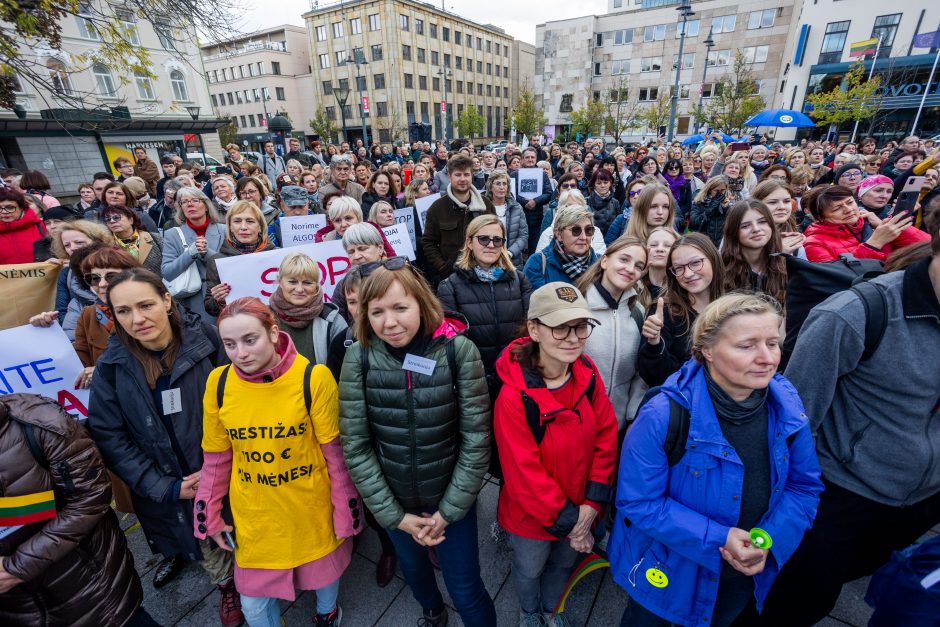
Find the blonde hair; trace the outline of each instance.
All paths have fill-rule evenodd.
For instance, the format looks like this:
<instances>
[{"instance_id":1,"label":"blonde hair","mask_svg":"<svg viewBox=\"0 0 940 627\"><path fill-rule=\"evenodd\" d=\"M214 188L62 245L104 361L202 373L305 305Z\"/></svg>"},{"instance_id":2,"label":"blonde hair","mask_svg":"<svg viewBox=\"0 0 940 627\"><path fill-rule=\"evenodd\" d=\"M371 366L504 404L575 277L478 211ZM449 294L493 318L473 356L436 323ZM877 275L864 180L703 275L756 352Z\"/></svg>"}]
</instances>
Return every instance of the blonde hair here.
<instances>
[{"instance_id":1,"label":"blonde hair","mask_svg":"<svg viewBox=\"0 0 940 627\"><path fill-rule=\"evenodd\" d=\"M763 293L747 293L735 292L721 297L710 303L706 308L697 318L693 326L691 352L693 358L700 363L705 363L703 348L715 345L725 323L732 318L739 315L753 315L774 314L778 320L782 319L782 311L779 302L771 296Z\"/></svg>"},{"instance_id":2,"label":"blonde hair","mask_svg":"<svg viewBox=\"0 0 940 627\"><path fill-rule=\"evenodd\" d=\"M567 204L569 205L561 206L556 210L552 226L552 231L559 231L573 226L586 219L593 225L593 211L586 209L586 205L574 204Z\"/></svg>"},{"instance_id":3,"label":"blonde hair","mask_svg":"<svg viewBox=\"0 0 940 627\"><path fill-rule=\"evenodd\" d=\"M669 211L664 225L672 226L675 222L676 202L674 197L669 188L659 183L646 185L633 205L633 210L624 234L637 238L645 242L648 238L651 228L648 222L648 212L657 195L665 195L669 204Z\"/></svg>"},{"instance_id":4,"label":"blonde hair","mask_svg":"<svg viewBox=\"0 0 940 627\"><path fill-rule=\"evenodd\" d=\"M586 200L580 190L576 189L565 189L560 193L558 201L558 208L575 205L583 207L587 206Z\"/></svg>"},{"instance_id":5,"label":"blonde hair","mask_svg":"<svg viewBox=\"0 0 940 627\"><path fill-rule=\"evenodd\" d=\"M54 237L52 241L52 249L57 258L62 259L69 259L69 254L65 251L62 241L62 234L67 231L75 231L81 233L94 242L109 245L113 245L113 236L111 232L105 225L88 220L81 219L73 221L67 222Z\"/></svg>"},{"instance_id":6,"label":"blonde hair","mask_svg":"<svg viewBox=\"0 0 940 627\"><path fill-rule=\"evenodd\" d=\"M389 202L383 201L376 201L370 208L368 220L372 222L378 222L378 211L384 208L394 209Z\"/></svg>"},{"instance_id":7,"label":"blonde hair","mask_svg":"<svg viewBox=\"0 0 940 627\"><path fill-rule=\"evenodd\" d=\"M320 274L317 262L303 252L291 252L283 258L278 270L278 276L279 280L283 278L294 278L298 279L307 278L314 280L319 288L320 282Z\"/></svg>"},{"instance_id":8,"label":"blonde hair","mask_svg":"<svg viewBox=\"0 0 940 627\"><path fill-rule=\"evenodd\" d=\"M720 185L724 185L727 190L727 180L722 176L716 176L708 179L703 187L698 192L693 199L693 203L700 203L707 199L714 189Z\"/></svg>"},{"instance_id":9,"label":"blonde hair","mask_svg":"<svg viewBox=\"0 0 940 627\"><path fill-rule=\"evenodd\" d=\"M499 217L494 214L484 214L475 218L468 224L464 246L457 260L458 267L465 270L470 270L478 264L472 252L471 241L482 228L492 225L499 225L504 239L506 238L506 229ZM509 273L515 271L507 246L508 240L500 250L499 256L494 265Z\"/></svg>"},{"instance_id":10,"label":"blonde hair","mask_svg":"<svg viewBox=\"0 0 940 627\"><path fill-rule=\"evenodd\" d=\"M245 212L252 213L261 228L261 233L262 237L266 236L267 228L265 220L260 208L250 201L242 200L238 200L232 204L225 216L226 232L226 237L233 240L231 225L231 221L235 216Z\"/></svg>"},{"instance_id":11,"label":"blonde hair","mask_svg":"<svg viewBox=\"0 0 940 627\"><path fill-rule=\"evenodd\" d=\"M638 247L643 251L644 259L648 259L648 251L645 243L637 238L631 237L625 235L618 238L608 246L604 254L600 256L576 282L576 287L586 296L587 292L592 285L601 279L605 271L601 265L602 260L611 256L626 248L633 246ZM639 278L633 287L639 293L642 289L642 282ZM636 301L637 296L633 296L629 301L629 306L632 307Z\"/></svg>"}]
</instances>

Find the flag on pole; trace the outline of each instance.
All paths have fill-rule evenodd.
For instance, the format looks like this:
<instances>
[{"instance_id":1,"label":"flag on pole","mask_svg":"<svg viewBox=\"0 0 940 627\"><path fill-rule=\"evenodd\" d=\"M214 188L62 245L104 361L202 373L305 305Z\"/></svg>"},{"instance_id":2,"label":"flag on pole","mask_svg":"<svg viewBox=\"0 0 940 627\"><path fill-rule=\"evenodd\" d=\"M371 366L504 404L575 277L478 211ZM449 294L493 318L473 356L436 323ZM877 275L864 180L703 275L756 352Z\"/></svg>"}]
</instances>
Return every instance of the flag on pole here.
<instances>
[{"instance_id":1,"label":"flag on pole","mask_svg":"<svg viewBox=\"0 0 940 627\"><path fill-rule=\"evenodd\" d=\"M918 34L913 38L913 46L920 48L927 48L940 47L940 30L931 32Z\"/></svg>"},{"instance_id":2,"label":"flag on pole","mask_svg":"<svg viewBox=\"0 0 940 627\"><path fill-rule=\"evenodd\" d=\"M878 44L878 38L871 38L871 39L850 43L850 52L849 56L853 58L873 54L876 52Z\"/></svg>"}]
</instances>

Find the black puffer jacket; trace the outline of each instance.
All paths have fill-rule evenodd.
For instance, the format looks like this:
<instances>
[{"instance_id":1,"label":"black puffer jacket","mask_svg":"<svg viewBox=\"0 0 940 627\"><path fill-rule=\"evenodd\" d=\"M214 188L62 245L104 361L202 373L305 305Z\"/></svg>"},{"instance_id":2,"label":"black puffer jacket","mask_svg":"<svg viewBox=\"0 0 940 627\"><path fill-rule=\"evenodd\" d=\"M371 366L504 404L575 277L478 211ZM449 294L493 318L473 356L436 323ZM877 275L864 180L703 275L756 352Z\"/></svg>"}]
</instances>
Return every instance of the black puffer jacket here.
<instances>
[{"instance_id":1,"label":"black puffer jacket","mask_svg":"<svg viewBox=\"0 0 940 627\"><path fill-rule=\"evenodd\" d=\"M368 351L369 368L364 381L362 365L363 346L358 342L347 349L340 378L340 410L339 423L345 459L351 476L366 504L383 527L396 527L407 513L415 514L439 512L449 524L462 519L474 504L489 465L492 433L492 414L479 353L474 344L461 334L466 325L455 319L447 319L434 333L420 356L435 364L430 375L404 370L402 360L391 354L386 344L373 336ZM452 343L456 373L452 376L447 357L447 343Z\"/></svg>"},{"instance_id":2,"label":"black puffer jacket","mask_svg":"<svg viewBox=\"0 0 940 627\"><path fill-rule=\"evenodd\" d=\"M461 312L469 324L466 334L477 346L489 382L495 377L495 362L500 352L515 338L520 323L525 319L533 286L521 271L506 272L496 282L483 282L473 270L465 270L455 266L454 273L438 286L438 296L446 311Z\"/></svg>"},{"instance_id":3,"label":"black puffer jacket","mask_svg":"<svg viewBox=\"0 0 940 627\"><path fill-rule=\"evenodd\" d=\"M599 229L605 235L609 227L617 216L621 214L620 204L612 193L606 198L601 198L597 193L592 191L587 198L587 204L593 213L593 219L595 228Z\"/></svg>"},{"instance_id":4,"label":"black puffer jacket","mask_svg":"<svg viewBox=\"0 0 940 627\"><path fill-rule=\"evenodd\" d=\"M690 230L702 233L708 236L717 248L721 243L727 208L722 203L724 198L723 194L705 197L701 202L694 202L691 206L691 213L689 226Z\"/></svg>"},{"instance_id":5,"label":"black puffer jacket","mask_svg":"<svg viewBox=\"0 0 940 627\"><path fill-rule=\"evenodd\" d=\"M0 497L22 496L54 490L57 513L56 518L26 525L0 540L0 549L6 571L25 582L0 595L0 625L118 627L127 623L141 605L143 593L124 535L110 506L111 486L100 455L84 428L50 399L28 394L11 394L0 398ZM41 456L37 460L27 444L24 425L29 425Z\"/></svg>"},{"instance_id":6,"label":"black puffer jacket","mask_svg":"<svg viewBox=\"0 0 940 627\"><path fill-rule=\"evenodd\" d=\"M202 468L203 398L208 375L217 366L227 361L215 327L200 320L195 314L188 314L183 329L182 344L171 374L168 389L180 388L182 411L172 416L173 433L188 468L183 468L173 446L139 361L131 355L116 335L112 335L105 353L99 358L92 384L87 425L109 468L130 487L136 513L152 550L165 556L182 555L188 559L200 559L198 543L193 534L193 501L175 499L170 492L182 477Z\"/></svg>"}]
</instances>

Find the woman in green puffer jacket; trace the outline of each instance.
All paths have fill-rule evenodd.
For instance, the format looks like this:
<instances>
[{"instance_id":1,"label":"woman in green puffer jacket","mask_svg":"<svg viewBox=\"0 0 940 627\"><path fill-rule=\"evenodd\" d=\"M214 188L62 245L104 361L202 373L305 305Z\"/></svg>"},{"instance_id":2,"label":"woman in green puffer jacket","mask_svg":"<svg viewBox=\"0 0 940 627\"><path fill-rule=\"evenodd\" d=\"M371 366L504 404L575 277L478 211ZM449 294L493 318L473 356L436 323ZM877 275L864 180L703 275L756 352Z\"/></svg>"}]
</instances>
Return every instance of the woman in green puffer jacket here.
<instances>
[{"instance_id":1,"label":"woman in green puffer jacket","mask_svg":"<svg viewBox=\"0 0 940 627\"><path fill-rule=\"evenodd\" d=\"M405 578L423 611L423 624L434 627L447 625L446 609L429 561L427 547L434 547L449 592L465 626L496 625L494 605L480 578L475 502L489 464L492 418L483 367L477 347L463 335L467 323L454 317L445 317L440 304L419 272L400 257L383 262L361 283L355 336L361 339L346 352L340 379L340 432L347 466L361 496L379 524L388 528Z\"/></svg>"}]
</instances>

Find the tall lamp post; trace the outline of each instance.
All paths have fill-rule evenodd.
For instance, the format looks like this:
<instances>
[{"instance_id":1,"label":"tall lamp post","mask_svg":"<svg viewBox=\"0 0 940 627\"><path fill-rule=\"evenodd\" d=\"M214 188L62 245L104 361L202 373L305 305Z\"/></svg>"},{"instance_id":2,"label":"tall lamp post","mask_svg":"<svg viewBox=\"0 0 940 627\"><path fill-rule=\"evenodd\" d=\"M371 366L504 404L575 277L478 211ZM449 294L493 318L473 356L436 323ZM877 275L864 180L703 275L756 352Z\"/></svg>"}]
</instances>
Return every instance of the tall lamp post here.
<instances>
[{"instance_id":1,"label":"tall lamp post","mask_svg":"<svg viewBox=\"0 0 940 627\"><path fill-rule=\"evenodd\" d=\"M715 44L713 37L713 29L710 28L708 35L704 42L703 42L706 47L706 57L703 69L702 80L700 87L696 116L697 116L696 124L700 127L702 126L704 119L704 108L702 102L706 80L708 64L708 57Z\"/></svg>"},{"instance_id":2,"label":"tall lamp post","mask_svg":"<svg viewBox=\"0 0 940 627\"><path fill-rule=\"evenodd\" d=\"M338 105L341 113L343 137L346 142L349 143L349 138L346 130L345 117L345 108L350 92L350 88L337 87L332 90Z\"/></svg>"},{"instance_id":3,"label":"tall lamp post","mask_svg":"<svg viewBox=\"0 0 940 627\"><path fill-rule=\"evenodd\" d=\"M695 15L695 12L691 9L690 0L681 0L680 5L675 9L679 11L682 18L682 31L680 35L680 41L673 92L671 100L671 105L669 123L667 134L667 141L672 142L677 112L679 93L679 84L682 65L687 23L689 17Z\"/></svg>"},{"instance_id":4,"label":"tall lamp post","mask_svg":"<svg viewBox=\"0 0 940 627\"><path fill-rule=\"evenodd\" d=\"M201 108L198 106L193 105L191 106L187 106L186 109L194 122L198 120ZM202 155L203 162L202 166L207 167L207 161L203 141L201 134L197 132L196 134L199 142L200 152Z\"/></svg>"},{"instance_id":5,"label":"tall lamp post","mask_svg":"<svg viewBox=\"0 0 940 627\"><path fill-rule=\"evenodd\" d=\"M355 63L356 68L357 88L359 92L360 100L361 129L364 147L368 147L369 143L365 118L365 114L363 98L364 94L363 84L360 80L360 65L364 65L368 64L364 57L364 53L360 50L354 50L353 57L348 57L343 64Z\"/></svg>"},{"instance_id":6,"label":"tall lamp post","mask_svg":"<svg viewBox=\"0 0 940 627\"><path fill-rule=\"evenodd\" d=\"M443 138L445 145L447 145L448 139L448 122L447 118L448 114L447 97L447 81L453 77L452 72L448 69L440 68L436 74L442 77L443 85L443 102L441 108L441 113L443 133Z\"/></svg>"}]
</instances>

